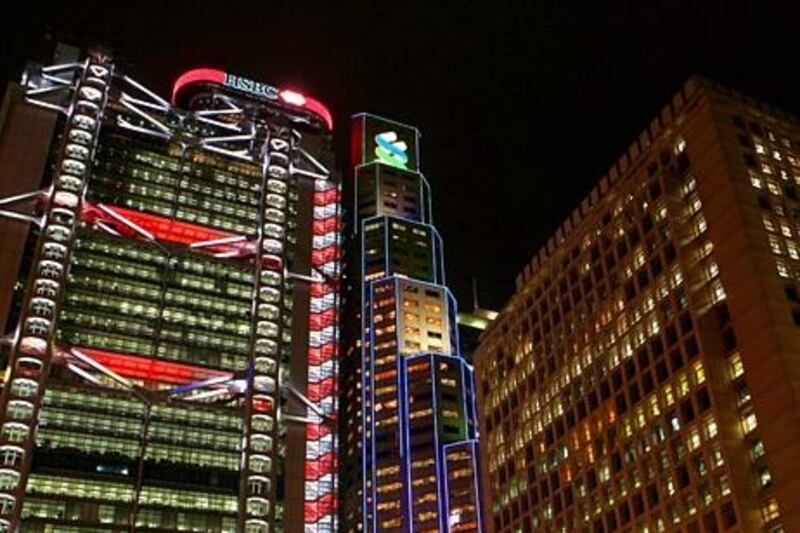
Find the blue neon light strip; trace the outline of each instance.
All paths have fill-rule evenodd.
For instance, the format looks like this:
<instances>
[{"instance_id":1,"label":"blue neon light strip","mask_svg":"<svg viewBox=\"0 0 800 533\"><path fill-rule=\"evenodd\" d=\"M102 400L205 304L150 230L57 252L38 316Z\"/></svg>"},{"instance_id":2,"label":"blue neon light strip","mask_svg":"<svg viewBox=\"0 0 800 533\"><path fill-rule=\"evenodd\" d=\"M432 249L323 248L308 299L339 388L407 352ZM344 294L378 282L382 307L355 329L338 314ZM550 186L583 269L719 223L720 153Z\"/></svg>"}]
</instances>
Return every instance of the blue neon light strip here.
<instances>
[{"instance_id":1,"label":"blue neon light strip","mask_svg":"<svg viewBox=\"0 0 800 533\"><path fill-rule=\"evenodd\" d=\"M399 477L405 486L400 492L402 531L414 532L414 491L412 483L410 423L409 380L408 368L415 361L426 359L430 363L434 437L434 451L438 518L441 531L447 531L449 520L449 496L447 478L447 450L457 446L471 448L471 463L475 490L476 514L479 526L478 531L482 531L480 508L477 454L477 424L475 418L474 374L471 367L460 354L460 339L456 320L457 306L454 296L444 284L443 246L439 233L431 223L431 203L430 186L419 172L407 171L418 176L419 197L420 203L418 217L408 218L382 213L382 205L376 206L377 215L360 219L356 211L355 216L361 239L361 380L362 499L361 506L363 531L376 533L379 528L377 458L375 363L377 350L375 344L375 287L392 284L394 293L394 324L396 390L398 425L396 429L399 463ZM448 324L441 341L448 340L450 353L408 353L401 350L402 325L400 301L404 284L438 289L443 292L441 319ZM389 238L392 219L428 228L435 283L394 275ZM440 415L439 411L438 362L452 359L458 379L460 417L466 429L465 440L442 444L439 439ZM383 226L383 276L366 282L366 226L379 221ZM379 167L384 163L377 162L378 169L374 177L375 202L382 202L382 178ZM389 151L395 146L387 139L388 146L379 145ZM356 167L356 174L367 164ZM383 327L392 321L384 318ZM358 196L358 179L356 179L356 199Z\"/></svg>"}]
</instances>

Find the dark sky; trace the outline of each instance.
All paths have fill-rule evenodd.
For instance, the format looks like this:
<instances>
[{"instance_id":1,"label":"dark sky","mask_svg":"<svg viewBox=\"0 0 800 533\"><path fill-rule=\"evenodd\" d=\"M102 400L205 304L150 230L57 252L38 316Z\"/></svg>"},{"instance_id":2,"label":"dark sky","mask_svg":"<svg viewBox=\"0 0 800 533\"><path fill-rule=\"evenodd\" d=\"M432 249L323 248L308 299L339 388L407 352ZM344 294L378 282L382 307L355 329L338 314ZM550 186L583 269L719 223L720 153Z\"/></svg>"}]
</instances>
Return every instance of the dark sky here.
<instances>
[{"instance_id":1,"label":"dark sky","mask_svg":"<svg viewBox=\"0 0 800 533\"><path fill-rule=\"evenodd\" d=\"M719 0L669 1L462 1L324 2L223 0L198 2L159 1L61 1L48 6L25 0L13 3L20 15L3 14L0 24L0 85L18 77L25 59L46 59L56 39L83 45L99 42L110 46L132 76L166 95L175 77L188 68L213 66L272 84L299 88L325 102L335 114L340 144L346 134L346 116L364 110L418 126L423 133L422 168L433 186L435 220L444 238L449 281L464 308L470 307L470 278L479 278L482 305L500 307L511 293L516 274L618 156L690 74L699 73L791 111L800 109L798 10L788 2Z\"/></svg>"}]
</instances>

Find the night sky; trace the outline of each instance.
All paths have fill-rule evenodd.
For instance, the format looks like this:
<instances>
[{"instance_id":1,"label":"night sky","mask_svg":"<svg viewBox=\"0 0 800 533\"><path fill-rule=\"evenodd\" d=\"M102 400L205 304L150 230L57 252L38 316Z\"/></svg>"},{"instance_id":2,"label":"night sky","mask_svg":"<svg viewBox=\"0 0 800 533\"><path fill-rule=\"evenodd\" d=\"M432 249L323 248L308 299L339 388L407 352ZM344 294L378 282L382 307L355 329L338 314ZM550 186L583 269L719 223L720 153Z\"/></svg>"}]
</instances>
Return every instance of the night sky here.
<instances>
[{"instance_id":1,"label":"night sky","mask_svg":"<svg viewBox=\"0 0 800 533\"><path fill-rule=\"evenodd\" d=\"M166 96L179 73L200 66L215 67L279 86L296 88L325 102L336 116L338 146L346 146L347 116L365 110L417 126L422 130L422 168L434 188L434 219L444 238L449 283L466 309L471 305L470 279L478 277L483 307L501 307L511 294L516 274L690 74L699 73L790 111L800 111L800 44L797 9L790 2L746 1L571 1L363 2L330 1L317 5L290 1L220 2L62 1L46 7L36 2L14 2L16 15L0 15L0 86L19 77L25 59L47 60L57 39L82 46L99 42L111 47L125 72Z\"/></svg>"}]
</instances>

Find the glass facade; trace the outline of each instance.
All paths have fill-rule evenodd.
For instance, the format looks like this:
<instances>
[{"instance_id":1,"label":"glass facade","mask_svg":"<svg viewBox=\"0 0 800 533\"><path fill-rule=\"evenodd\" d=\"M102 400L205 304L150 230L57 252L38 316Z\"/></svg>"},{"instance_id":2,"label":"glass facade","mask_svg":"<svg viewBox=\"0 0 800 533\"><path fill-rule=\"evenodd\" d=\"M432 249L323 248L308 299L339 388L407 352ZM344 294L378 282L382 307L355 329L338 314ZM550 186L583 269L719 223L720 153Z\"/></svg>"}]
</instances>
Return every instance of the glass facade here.
<instances>
[{"instance_id":1,"label":"glass facade","mask_svg":"<svg viewBox=\"0 0 800 533\"><path fill-rule=\"evenodd\" d=\"M0 531L64 531L129 530L246 532L335 530L334 472L319 459L336 453L333 424L338 306L334 289L338 273L338 184L333 180L328 117L283 102L258 99L202 77L176 87L172 104L117 71L110 57L95 52L83 63L35 68L29 75L31 103L60 113L61 128L52 146L51 186L31 267L19 280L25 291L7 383L3 391L0 443ZM35 96L53 83L50 72L59 72L71 104L61 109ZM288 463L316 466L317 476L310 480L285 475ZM311 405L300 412L281 392L288 389ZM296 502L286 496L298 492L307 496Z\"/></svg>"}]
</instances>

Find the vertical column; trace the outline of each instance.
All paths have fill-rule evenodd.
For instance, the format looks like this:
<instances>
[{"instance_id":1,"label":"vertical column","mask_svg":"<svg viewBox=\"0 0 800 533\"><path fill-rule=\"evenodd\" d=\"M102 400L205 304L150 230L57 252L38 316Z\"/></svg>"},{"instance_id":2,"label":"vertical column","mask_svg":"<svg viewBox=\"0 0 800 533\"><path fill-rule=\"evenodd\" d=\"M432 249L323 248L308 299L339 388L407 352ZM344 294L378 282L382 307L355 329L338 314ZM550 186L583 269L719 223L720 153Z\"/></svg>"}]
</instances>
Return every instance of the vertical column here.
<instances>
[{"instance_id":1,"label":"vertical column","mask_svg":"<svg viewBox=\"0 0 800 533\"><path fill-rule=\"evenodd\" d=\"M340 214L338 208L340 201L340 190L338 184L326 179L316 179L315 183L312 249L312 266L317 276L321 274L324 279L311 284L309 328L308 377L307 395L309 399L320 407L322 413L328 416L335 416L337 409L337 365L339 305L338 296L340 245ZM336 497L337 445L335 428L331 427L330 421L310 411L307 416L314 422L306 426L305 515L306 531L336 531Z\"/></svg>"},{"instance_id":2,"label":"vertical column","mask_svg":"<svg viewBox=\"0 0 800 533\"><path fill-rule=\"evenodd\" d=\"M18 530L22 503L35 445L35 431L53 351L55 326L66 283L70 253L86 187L91 174L91 164L109 89L112 67L108 58L98 55L87 59L76 86L54 170L49 200L44 215L43 229L35 253L30 280L22 309L10 365L10 375L0 403L2 426L0 433L0 465L4 479L0 487L0 532Z\"/></svg>"},{"instance_id":3,"label":"vertical column","mask_svg":"<svg viewBox=\"0 0 800 533\"><path fill-rule=\"evenodd\" d=\"M253 311L253 343L247 381L244 410L244 436L241 498L244 502L244 509L240 509L240 526L243 519L243 530L248 533L267 533L275 511L275 482L277 423L279 415L279 375L284 288L285 231L291 139L289 129L277 128L267 132L261 218L256 254L256 294Z\"/></svg>"}]
</instances>

